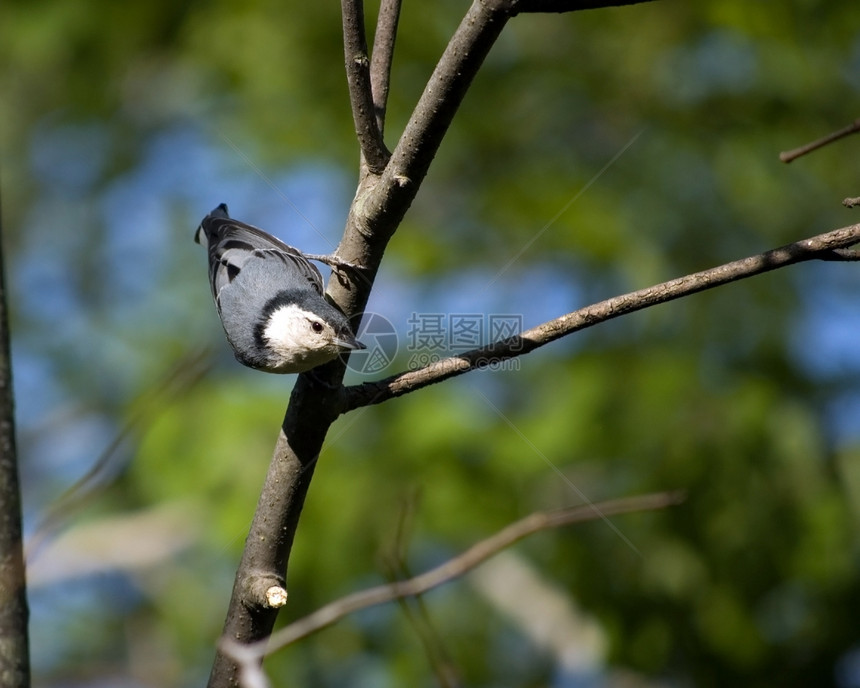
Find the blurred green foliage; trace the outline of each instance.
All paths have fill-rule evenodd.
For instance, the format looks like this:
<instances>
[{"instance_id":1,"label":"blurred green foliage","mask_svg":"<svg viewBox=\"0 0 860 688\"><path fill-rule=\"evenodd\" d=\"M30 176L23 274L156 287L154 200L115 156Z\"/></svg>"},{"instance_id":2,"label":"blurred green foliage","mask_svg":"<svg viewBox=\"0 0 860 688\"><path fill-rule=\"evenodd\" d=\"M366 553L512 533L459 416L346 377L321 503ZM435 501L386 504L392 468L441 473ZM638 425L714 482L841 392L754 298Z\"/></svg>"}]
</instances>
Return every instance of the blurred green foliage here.
<instances>
[{"instance_id":1,"label":"blurred green foliage","mask_svg":"<svg viewBox=\"0 0 860 688\"><path fill-rule=\"evenodd\" d=\"M687 502L669 511L611 518L623 538L603 521L536 536L513 551L538 569L546 587L563 591L607 635L609 650L590 680L600 684L856 686L860 461L857 346L835 349L840 328L860 338L856 266L802 265L608 323L523 357L516 370L480 372L341 418L328 434L290 562L287 622L345 593L384 581L400 540L410 570L421 572L531 511L649 491L684 489ZM710 0L512 19L479 75L388 255L373 304L400 327L397 312L522 313L526 326L600 299L857 221L838 201L858 192L853 139L785 167L776 155L856 119L860 31L854 3L810 0L788 4ZM343 71L339 11L335 3L217 2L133 3L6 0L0 30L4 229L11 251L19 392L30 520L37 517L125 422L134 401L184 352L209 345L225 351L208 295L203 258L189 240L195 221L219 201L240 198L237 217L263 225L264 214L290 215L280 180L318 175L331 187L324 199L289 197L301 210L320 201L342 222L357 157ZM113 479L78 518L95 519L175 501L194 503L202 535L192 548L144 567L109 569L93 580L38 585L33 589L36 685L200 685L208 670L243 542L292 380L261 376L222 358L206 380L160 404L150 423L122 445ZM577 675L466 578L424 597L432 628L465 686L571 686ZM434 672L412 623L393 606L364 612L266 661L276 685L353 686L435 685ZM386 140L395 141L466 3L405 3L393 74ZM78 591L79 604L56 602L63 585ZM76 462L63 463L64 447L77 447ZM409 365L406 351L385 374ZM336 241L338 226L320 229Z\"/></svg>"}]
</instances>

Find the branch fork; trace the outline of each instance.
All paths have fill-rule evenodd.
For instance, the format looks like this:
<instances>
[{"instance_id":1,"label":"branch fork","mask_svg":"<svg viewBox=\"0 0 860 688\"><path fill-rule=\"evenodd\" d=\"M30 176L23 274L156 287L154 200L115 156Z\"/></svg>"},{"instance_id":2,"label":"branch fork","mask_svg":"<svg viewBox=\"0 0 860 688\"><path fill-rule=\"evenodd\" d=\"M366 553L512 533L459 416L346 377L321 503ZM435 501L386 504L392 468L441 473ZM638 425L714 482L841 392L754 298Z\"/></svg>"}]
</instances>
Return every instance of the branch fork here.
<instances>
[{"instance_id":1,"label":"branch fork","mask_svg":"<svg viewBox=\"0 0 860 688\"><path fill-rule=\"evenodd\" d=\"M857 260L856 253L847 248L860 240L860 225L853 225L755 256L610 299L567 314L507 340L379 381L341 388L345 365L338 360L299 376L292 393L237 574L223 635L209 682L209 688L238 687L241 669L248 685L261 685L260 654L248 649L270 637L279 607L286 601L285 574L299 517L328 428L341 413L402 395L487 364L529 352L556 339L607 320L723 284L807 260ZM369 57L362 0L342 0L344 55L352 114L361 155L358 187L336 255L362 269L361 273L328 283L328 295L349 317L358 317L364 310L387 244L410 206L473 79L510 17L529 12L561 12L636 4L645 0L474 0L443 53L393 151L389 151L383 139L392 60L401 0L381 0L373 54ZM398 595L411 589L404 581L391 589Z\"/></svg>"}]
</instances>

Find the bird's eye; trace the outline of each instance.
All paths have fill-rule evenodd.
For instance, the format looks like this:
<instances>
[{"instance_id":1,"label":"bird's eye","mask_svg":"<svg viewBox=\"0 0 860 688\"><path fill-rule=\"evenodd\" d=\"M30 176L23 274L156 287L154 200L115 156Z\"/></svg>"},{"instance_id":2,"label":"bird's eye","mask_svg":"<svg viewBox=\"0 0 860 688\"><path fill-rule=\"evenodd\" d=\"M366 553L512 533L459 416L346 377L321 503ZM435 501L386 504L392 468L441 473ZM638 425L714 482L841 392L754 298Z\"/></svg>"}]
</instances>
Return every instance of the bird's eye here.
<instances>
[{"instance_id":1,"label":"bird's eye","mask_svg":"<svg viewBox=\"0 0 860 688\"><path fill-rule=\"evenodd\" d=\"M319 333L323 331L324 327L322 323L318 321L314 321L310 324L314 332Z\"/></svg>"}]
</instances>

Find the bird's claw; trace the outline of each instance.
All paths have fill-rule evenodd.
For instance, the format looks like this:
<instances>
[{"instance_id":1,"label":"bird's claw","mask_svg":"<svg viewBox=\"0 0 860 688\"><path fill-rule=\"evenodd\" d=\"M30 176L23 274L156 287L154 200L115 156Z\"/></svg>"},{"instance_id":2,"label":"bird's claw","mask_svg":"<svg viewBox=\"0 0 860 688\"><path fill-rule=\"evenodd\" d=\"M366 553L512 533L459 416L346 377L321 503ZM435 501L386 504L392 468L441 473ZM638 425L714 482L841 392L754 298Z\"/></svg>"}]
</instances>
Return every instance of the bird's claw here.
<instances>
[{"instance_id":1,"label":"bird's claw","mask_svg":"<svg viewBox=\"0 0 860 688\"><path fill-rule=\"evenodd\" d=\"M360 273L366 269L365 267L343 260L332 254L323 255L302 253L306 259L323 263L336 270L340 271L345 269Z\"/></svg>"}]
</instances>

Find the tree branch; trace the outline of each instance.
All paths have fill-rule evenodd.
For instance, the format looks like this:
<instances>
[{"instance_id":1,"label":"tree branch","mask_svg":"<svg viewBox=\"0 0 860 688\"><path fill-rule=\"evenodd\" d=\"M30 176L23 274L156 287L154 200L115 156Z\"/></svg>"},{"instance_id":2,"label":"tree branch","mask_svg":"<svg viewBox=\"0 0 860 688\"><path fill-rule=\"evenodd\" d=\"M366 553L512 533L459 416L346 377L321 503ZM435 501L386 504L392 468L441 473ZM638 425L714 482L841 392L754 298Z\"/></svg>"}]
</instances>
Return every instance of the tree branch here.
<instances>
[{"instance_id":1,"label":"tree branch","mask_svg":"<svg viewBox=\"0 0 860 688\"><path fill-rule=\"evenodd\" d=\"M484 0L474 0L440 59L389 161L376 118L364 30L363 8L360 0L342 0L345 58L352 109L363 158L359 184L337 253L340 259L362 267L360 274L344 273L329 281L327 294L344 313L355 319L365 310L374 279L387 245L414 199L451 122L481 64L511 15L508 9ZM242 644L264 639L271 631L278 611L263 593L270 587L284 586L286 568L298 520L322 444L330 425L342 410L343 392L339 389L345 368L343 361L335 361L299 377L292 394L235 580L223 637ZM235 659L219 648L209 682L209 688L225 688L238 685L238 668Z\"/></svg>"},{"instance_id":2,"label":"tree branch","mask_svg":"<svg viewBox=\"0 0 860 688\"><path fill-rule=\"evenodd\" d=\"M374 274L387 244L414 199L434 157L472 81L508 19L508 15L503 11L487 7L481 0L475 0L446 47L413 112L384 171L379 176L371 175L364 179L357 192L338 256L365 266ZM346 298L348 307L361 306L349 313L361 312L362 298L355 299L343 292L333 292L331 296ZM363 291L364 301L370 290L366 285Z\"/></svg>"},{"instance_id":3,"label":"tree branch","mask_svg":"<svg viewBox=\"0 0 860 688\"><path fill-rule=\"evenodd\" d=\"M623 315L732 282L797 263L815 259L847 261L858 260L857 252L844 250L860 240L860 223L832 231L759 254L623 295L617 296L567 314L517 335L459 355L439 360L423 368L398 374L385 379L348 387L343 390L343 412L385 401L475 369L528 353L559 338Z\"/></svg>"},{"instance_id":4,"label":"tree branch","mask_svg":"<svg viewBox=\"0 0 860 688\"><path fill-rule=\"evenodd\" d=\"M512 15L524 13L564 13L582 10L624 6L646 3L654 0L497 0L497 4L507 6L508 10Z\"/></svg>"},{"instance_id":5,"label":"tree branch","mask_svg":"<svg viewBox=\"0 0 860 688\"><path fill-rule=\"evenodd\" d=\"M565 508L550 512L535 512L511 524L487 538L480 541L461 554L430 570L409 579L382 585L345 596L328 604L309 615L292 623L276 632L265 642L242 646L226 638L221 642L237 661L247 662L254 668L258 666L261 658L321 630L362 609L422 594L464 575L504 549L531 535L545 530L625 513L657 510L680 504L685 496L679 492L663 492L613 500L595 504Z\"/></svg>"},{"instance_id":6,"label":"tree branch","mask_svg":"<svg viewBox=\"0 0 860 688\"><path fill-rule=\"evenodd\" d=\"M370 76L377 127L381 135L384 133L385 118L390 81L390 75L401 6L401 0L382 0L377 21L370 67Z\"/></svg>"},{"instance_id":7,"label":"tree branch","mask_svg":"<svg viewBox=\"0 0 860 688\"><path fill-rule=\"evenodd\" d=\"M781 152L779 156L780 160L786 163L789 163L798 158L854 133L860 132L860 117L848 125L841 129L809 143L789 151Z\"/></svg>"},{"instance_id":8,"label":"tree branch","mask_svg":"<svg viewBox=\"0 0 860 688\"><path fill-rule=\"evenodd\" d=\"M475 0L445 50L392 157L382 173L374 172L373 162L376 121L373 112L361 0L342 0L346 64L356 126L367 166L363 171L337 254L343 260L364 268L358 276L346 271L328 282L328 294L347 316L356 317L363 312L386 245L415 196L439 145L473 78L504 25L507 17ZM267 582L274 587L285 586L285 573L298 521L321 447L330 425L340 413L342 398L339 389L345 368L344 362L337 360L299 376L293 391L236 577L222 637L244 644L264 639L270 634L278 612L262 593ZM234 659L219 648L209 680L209 688L225 688L238 686L239 668Z\"/></svg>"},{"instance_id":9,"label":"tree branch","mask_svg":"<svg viewBox=\"0 0 860 688\"><path fill-rule=\"evenodd\" d=\"M315 369L314 375L300 374L293 390L238 568L222 637L244 643L263 640L271 634L281 602L273 604L272 600L283 600L285 596L287 565L299 518L324 439L331 424L337 416L336 391L344 366L336 361ZM235 687L239 685L239 668L232 657L218 649L209 682L209 688Z\"/></svg>"},{"instance_id":10,"label":"tree branch","mask_svg":"<svg viewBox=\"0 0 860 688\"><path fill-rule=\"evenodd\" d=\"M0 597L0 683L4 686L30 686L29 642L28 637L28 610L22 536L22 511L15 432L14 405L8 315L2 242L0 242L0 512Z\"/></svg>"},{"instance_id":11,"label":"tree branch","mask_svg":"<svg viewBox=\"0 0 860 688\"><path fill-rule=\"evenodd\" d=\"M371 82L370 65L365 33L363 4L362 0L342 0L342 10L345 64L352 112L357 136L363 158L371 172L380 173L385 167L390 156L382 138L381 129L378 125Z\"/></svg>"}]
</instances>

